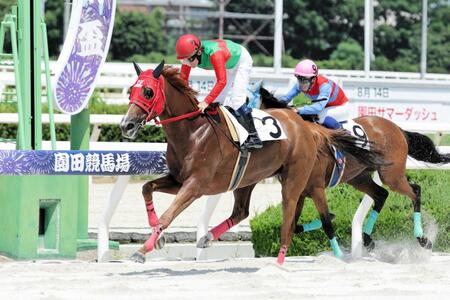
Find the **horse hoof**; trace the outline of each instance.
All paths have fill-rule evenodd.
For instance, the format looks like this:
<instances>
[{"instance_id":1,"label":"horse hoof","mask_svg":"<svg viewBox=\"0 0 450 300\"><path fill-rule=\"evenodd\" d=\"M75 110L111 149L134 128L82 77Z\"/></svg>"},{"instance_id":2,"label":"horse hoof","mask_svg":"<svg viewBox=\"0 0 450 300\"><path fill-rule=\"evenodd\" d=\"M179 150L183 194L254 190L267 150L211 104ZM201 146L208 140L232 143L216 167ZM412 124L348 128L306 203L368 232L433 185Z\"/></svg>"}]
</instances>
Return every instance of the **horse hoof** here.
<instances>
[{"instance_id":1,"label":"horse hoof","mask_svg":"<svg viewBox=\"0 0 450 300\"><path fill-rule=\"evenodd\" d=\"M201 238L198 242L196 247L199 248L207 248L211 246L212 245L213 237L211 233L209 232Z\"/></svg>"},{"instance_id":2,"label":"horse hoof","mask_svg":"<svg viewBox=\"0 0 450 300\"><path fill-rule=\"evenodd\" d=\"M364 246L368 252L370 252L375 248L375 244L369 234L364 233L363 236L363 242Z\"/></svg>"},{"instance_id":3,"label":"horse hoof","mask_svg":"<svg viewBox=\"0 0 450 300\"><path fill-rule=\"evenodd\" d=\"M421 247L425 248L426 249L432 249L432 243L428 238L424 237L418 237L417 239Z\"/></svg>"},{"instance_id":4,"label":"horse hoof","mask_svg":"<svg viewBox=\"0 0 450 300\"><path fill-rule=\"evenodd\" d=\"M166 242L164 235L162 235L157 241L155 244L154 249L157 250L161 250L164 246Z\"/></svg>"},{"instance_id":5,"label":"horse hoof","mask_svg":"<svg viewBox=\"0 0 450 300\"><path fill-rule=\"evenodd\" d=\"M145 255L140 252L141 251L137 251L130 257L130 261L131 260L138 263L143 263L141 264L145 263Z\"/></svg>"}]
</instances>

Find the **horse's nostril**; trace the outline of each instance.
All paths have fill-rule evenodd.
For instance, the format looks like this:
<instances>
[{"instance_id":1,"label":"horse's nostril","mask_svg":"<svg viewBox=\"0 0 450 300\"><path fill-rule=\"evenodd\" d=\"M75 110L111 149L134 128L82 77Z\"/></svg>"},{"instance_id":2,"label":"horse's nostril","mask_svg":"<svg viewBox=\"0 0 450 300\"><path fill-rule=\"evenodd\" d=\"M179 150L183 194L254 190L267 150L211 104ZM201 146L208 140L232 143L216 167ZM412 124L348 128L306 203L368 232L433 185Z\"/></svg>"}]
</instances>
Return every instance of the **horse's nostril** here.
<instances>
[{"instance_id":1,"label":"horse's nostril","mask_svg":"<svg viewBox=\"0 0 450 300\"><path fill-rule=\"evenodd\" d=\"M125 128L126 131L130 130L134 128L134 124L132 123L128 123Z\"/></svg>"}]
</instances>

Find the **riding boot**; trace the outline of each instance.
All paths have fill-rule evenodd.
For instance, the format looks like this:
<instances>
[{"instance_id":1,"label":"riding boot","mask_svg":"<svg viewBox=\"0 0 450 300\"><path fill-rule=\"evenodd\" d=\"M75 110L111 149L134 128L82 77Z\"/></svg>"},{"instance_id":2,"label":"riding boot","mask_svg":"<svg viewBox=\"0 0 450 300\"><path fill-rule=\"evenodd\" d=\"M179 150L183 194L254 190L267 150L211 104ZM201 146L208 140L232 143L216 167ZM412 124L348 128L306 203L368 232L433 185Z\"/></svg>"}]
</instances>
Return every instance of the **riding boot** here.
<instances>
[{"instance_id":1,"label":"riding boot","mask_svg":"<svg viewBox=\"0 0 450 300\"><path fill-rule=\"evenodd\" d=\"M258 149L263 147L262 141L260 139L255 128L253 118L251 112L251 108L250 108L245 104L235 111L237 119L242 126L246 129L249 134L248 139L244 142L244 146L248 149L252 148L254 149Z\"/></svg>"},{"instance_id":2,"label":"riding boot","mask_svg":"<svg viewBox=\"0 0 450 300\"><path fill-rule=\"evenodd\" d=\"M262 141L261 141L255 128L254 121L251 113L247 113L244 117L246 125L245 127L248 131L249 135L245 143L247 148L253 148L258 149L263 147Z\"/></svg>"}]
</instances>

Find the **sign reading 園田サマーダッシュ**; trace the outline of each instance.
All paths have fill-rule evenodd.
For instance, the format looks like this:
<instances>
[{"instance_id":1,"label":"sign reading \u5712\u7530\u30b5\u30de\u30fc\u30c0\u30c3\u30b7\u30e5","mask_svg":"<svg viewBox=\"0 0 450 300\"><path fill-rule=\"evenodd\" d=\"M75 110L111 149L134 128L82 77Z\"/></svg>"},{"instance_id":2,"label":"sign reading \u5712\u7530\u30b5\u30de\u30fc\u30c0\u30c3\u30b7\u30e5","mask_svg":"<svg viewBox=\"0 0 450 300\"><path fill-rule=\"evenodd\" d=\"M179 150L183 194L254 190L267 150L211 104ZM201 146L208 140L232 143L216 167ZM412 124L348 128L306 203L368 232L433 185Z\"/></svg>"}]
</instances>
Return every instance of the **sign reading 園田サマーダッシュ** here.
<instances>
[{"instance_id":1,"label":"sign reading \u5712\u7530\u30b5\u30de\u30fc\u30c0\u30c3\u30b7\u30e5","mask_svg":"<svg viewBox=\"0 0 450 300\"><path fill-rule=\"evenodd\" d=\"M96 79L99 75L100 68L106 58L108 51L114 23L116 0L82 0L73 2L71 18L67 35L62 51L58 60L55 80L53 84L56 105L61 112L69 114L76 114L85 108L94 89Z\"/></svg>"}]
</instances>

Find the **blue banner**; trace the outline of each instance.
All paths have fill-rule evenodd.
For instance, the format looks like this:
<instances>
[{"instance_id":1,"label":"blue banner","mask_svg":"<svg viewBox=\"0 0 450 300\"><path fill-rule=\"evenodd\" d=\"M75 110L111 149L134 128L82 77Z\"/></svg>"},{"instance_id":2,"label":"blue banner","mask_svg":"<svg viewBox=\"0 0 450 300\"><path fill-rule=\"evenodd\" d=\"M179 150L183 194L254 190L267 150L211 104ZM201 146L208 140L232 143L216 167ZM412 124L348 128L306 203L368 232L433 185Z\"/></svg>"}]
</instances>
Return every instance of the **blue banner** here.
<instances>
[{"instance_id":1,"label":"blue banner","mask_svg":"<svg viewBox=\"0 0 450 300\"><path fill-rule=\"evenodd\" d=\"M165 151L135 151L131 152L125 151L62 151L40 150L2 150L0 153L0 174L3 175L121 175L144 174L151 175L164 174L168 172L166 164L165 155Z\"/></svg>"}]
</instances>

